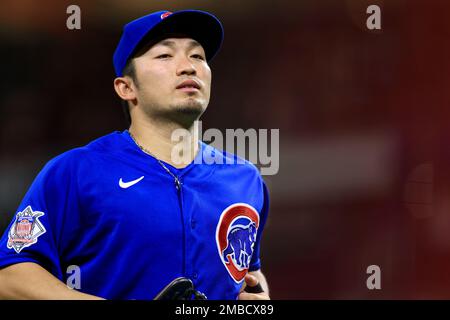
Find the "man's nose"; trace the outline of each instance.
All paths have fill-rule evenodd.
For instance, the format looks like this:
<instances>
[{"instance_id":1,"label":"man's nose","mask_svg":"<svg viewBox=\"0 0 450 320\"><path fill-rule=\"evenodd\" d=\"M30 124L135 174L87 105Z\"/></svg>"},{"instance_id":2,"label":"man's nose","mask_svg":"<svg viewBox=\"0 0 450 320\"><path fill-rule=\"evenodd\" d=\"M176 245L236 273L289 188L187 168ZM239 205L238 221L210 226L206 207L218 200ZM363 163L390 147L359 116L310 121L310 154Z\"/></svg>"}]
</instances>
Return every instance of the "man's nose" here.
<instances>
[{"instance_id":1,"label":"man's nose","mask_svg":"<svg viewBox=\"0 0 450 320\"><path fill-rule=\"evenodd\" d=\"M195 75L196 73L196 69L194 65L190 60L189 57L187 57L183 56L182 58L181 56L178 62L177 75Z\"/></svg>"}]
</instances>

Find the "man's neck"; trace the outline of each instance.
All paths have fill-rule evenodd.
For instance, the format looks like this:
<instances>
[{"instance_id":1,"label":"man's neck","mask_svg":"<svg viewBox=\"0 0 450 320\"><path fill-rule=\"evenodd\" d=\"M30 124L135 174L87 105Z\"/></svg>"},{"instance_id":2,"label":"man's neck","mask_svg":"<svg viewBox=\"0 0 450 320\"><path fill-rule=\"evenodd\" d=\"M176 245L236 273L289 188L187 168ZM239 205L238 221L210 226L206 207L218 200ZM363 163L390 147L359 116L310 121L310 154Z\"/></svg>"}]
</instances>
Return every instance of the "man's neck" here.
<instances>
[{"instance_id":1,"label":"man's neck","mask_svg":"<svg viewBox=\"0 0 450 320\"><path fill-rule=\"evenodd\" d=\"M163 125L159 123L155 123L151 121L133 120L129 130L138 146L146 151L158 159L170 164L177 168L183 168L193 161L198 151L198 135L194 123L190 128L186 129L174 123L167 123ZM184 153L178 153L182 149ZM179 138L184 134L183 138Z\"/></svg>"}]
</instances>

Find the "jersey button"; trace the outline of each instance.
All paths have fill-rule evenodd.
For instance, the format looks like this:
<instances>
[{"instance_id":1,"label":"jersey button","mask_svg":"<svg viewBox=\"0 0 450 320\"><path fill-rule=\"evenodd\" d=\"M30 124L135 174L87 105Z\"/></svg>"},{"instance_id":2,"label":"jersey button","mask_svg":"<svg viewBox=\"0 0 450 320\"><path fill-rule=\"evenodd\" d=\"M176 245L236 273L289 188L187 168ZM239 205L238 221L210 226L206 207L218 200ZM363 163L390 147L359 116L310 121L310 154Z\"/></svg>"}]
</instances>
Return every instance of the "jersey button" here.
<instances>
[{"instance_id":1,"label":"jersey button","mask_svg":"<svg viewBox=\"0 0 450 320\"><path fill-rule=\"evenodd\" d=\"M191 227L193 230L196 226L196 221L193 219L191 219Z\"/></svg>"},{"instance_id":2,"label":"jersey button","mask_svg":"<svg viewBox=\"0 0 450 320\"><path fill-rule=\"evenodd\" d=\"M197 279L198 277L198 275L195 271L192 276L194 278L192 279Z\"/></svg>"}]
</instances>

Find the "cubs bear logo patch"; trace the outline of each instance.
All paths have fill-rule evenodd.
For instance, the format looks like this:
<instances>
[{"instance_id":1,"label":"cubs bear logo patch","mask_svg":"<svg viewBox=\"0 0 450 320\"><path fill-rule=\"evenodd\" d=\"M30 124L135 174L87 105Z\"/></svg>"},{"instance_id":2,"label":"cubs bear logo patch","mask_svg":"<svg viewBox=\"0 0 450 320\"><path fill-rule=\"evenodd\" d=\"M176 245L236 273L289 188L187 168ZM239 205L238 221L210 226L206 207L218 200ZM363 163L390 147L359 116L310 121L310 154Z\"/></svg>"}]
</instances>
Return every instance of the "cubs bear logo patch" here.
<instances>
[{"instance_id":1,"label":"cubs bear logo patch","mask_svg":"<svg viewBox=\"0 0 450 320\"><path fill-rule=\"evenodd\" d=\"M15 220L11 227L9 231L8 236L7 249L14 249L18 254L24 248L32 245L37 242L39 236L40 236L46 232L45 228L39 220L39 218L45 214L39 211L33 211L32 206L27 206L23 211L16 214Z\"/></svg>"},{"instance_id":2,"label":"cubs bear logo patch","mask_svg":"<svg viewBox=\"0 0 450 320\"><path fill-rule=\"evenodd\" d=\"M216 241L220 258L225 267L232 278L236 283L240 283L244 278L248 271L254 248L257 232L259 225L259 215L254 207L244 203L236 203L226 208L221 215L216 230Z\"/></svg>"}]
</instances>

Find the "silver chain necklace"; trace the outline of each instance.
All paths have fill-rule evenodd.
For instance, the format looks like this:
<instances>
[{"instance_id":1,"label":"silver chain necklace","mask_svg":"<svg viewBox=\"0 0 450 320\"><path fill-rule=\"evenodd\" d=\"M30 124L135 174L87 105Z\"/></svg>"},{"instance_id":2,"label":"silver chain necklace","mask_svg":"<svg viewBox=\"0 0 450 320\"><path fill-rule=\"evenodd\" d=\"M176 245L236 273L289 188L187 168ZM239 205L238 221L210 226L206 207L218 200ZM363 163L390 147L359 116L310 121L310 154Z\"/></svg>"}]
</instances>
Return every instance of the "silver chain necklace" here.
<instances>
[{"instance_id":1,"label":"silver chain necklace","mask_svg":"<svg viewBox=\"0 0 450 320\"><path fill-rule=\"evenodd\" d=\"M131 132L128 131L129 134L136 145L145 153L155 158L165 171L174 178L175 185L177 190L179 190L182 184L182 183L176 175L172 173L162 161L157 157L141 145L139 144Z\"/></svg>"}]
</instances>

